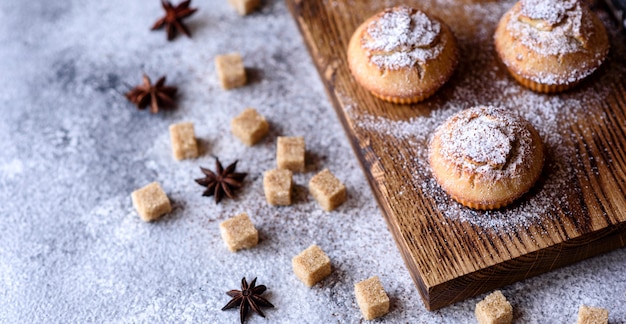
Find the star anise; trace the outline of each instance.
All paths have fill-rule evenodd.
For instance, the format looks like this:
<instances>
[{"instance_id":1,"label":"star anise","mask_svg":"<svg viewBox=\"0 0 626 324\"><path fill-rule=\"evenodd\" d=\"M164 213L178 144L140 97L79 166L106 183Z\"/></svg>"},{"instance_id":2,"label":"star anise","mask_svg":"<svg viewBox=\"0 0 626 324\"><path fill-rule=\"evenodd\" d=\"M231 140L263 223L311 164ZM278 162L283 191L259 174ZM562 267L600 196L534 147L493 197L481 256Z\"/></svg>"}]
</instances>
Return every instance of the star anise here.
<instances>
[{"instance_id":1,"label":"star anise","mask_svg":"<svg viewBox=\"0 0 626 324\"><path fill-rule=\"evenodd\" d=\"M165 86L166 77L164 76L159 79L153 86L149 77L144 74L143 77L143 84L136 87L127 92L125 95L128 100L137 105L138 109L145 109L148 104L150 104L150 111L153 113L157 113L160 107L163 108L169 108L175 106L174 98L177 92L177 88L172 86Z\"/></svg>"},{"instance_id":2,"label":"star anise","mask_svg":"<svg viewBox=\"0 0 626 324\"><path fill-rule=\"evenodd\" d=\"M242 290L231 290L225 293L233 298L221 309L224 310L239 306L240 308L240 322L243 324L249 309L251 309L264 318L266 316L261 310L259 306L268 307L275 307L268 300L260 296L262 294L266 291L266 286L264 285L255 286L257 278L253 279L249 286L244 276L242 279Z\"/></svg>"},{"instance_id":3,"label":"star anise","mask_svg":"<svg viewBox=\"0 0 626 324\"><path fill-rule=\"evenodd\" d=\"M189 37L192 37L190 32L183 22L184 19L190 16L197 11L197 8L189 8L191 0L187 0L182 2L175 7L168 1L162 0L162 6L165 11L165 16L157 21L153 26L152 30L160 29L164 26L166 26L168 42L174 39L176 35L176 31L183 33Z\"/></svg>"},{"instance_id":4,"label":"star anise","mask_svg":"<svg viewBox=\"0 0 626 324\"><path fill-rule=\"evenodd\" d=\"M224 169L218 158L216 158L216 172L200 167L201 171L207 176L205 178L195 179L197 183L208 188L203 192L203 196L214 196L216 204L220 202L224 195L232 199L234 190L240 188L247 173L238 173L234 172L238 161L236 161Z\"/></svg>"}]
</instances>

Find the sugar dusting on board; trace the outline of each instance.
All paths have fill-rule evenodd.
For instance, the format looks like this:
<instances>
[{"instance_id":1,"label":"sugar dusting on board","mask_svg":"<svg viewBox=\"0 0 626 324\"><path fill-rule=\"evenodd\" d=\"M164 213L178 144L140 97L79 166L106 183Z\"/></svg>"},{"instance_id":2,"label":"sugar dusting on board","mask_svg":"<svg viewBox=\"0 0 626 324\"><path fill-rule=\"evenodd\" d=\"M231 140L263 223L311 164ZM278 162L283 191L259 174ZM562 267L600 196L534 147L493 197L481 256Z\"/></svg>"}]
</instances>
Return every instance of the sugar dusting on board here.
<instances>
[{"instance_id":1,"label":"sugar dusting on board","mask_svg":"<svg viewBox=\"0 0 626 324\"><path fill-rule=\"evenodd\" d=\"M447 91L445 103L430 110L426 115L405 120L394 120L369 112L367 107L361 107L347 96L338 94L348 116L356 130L379 134L383 137L394 137L407 144L402 146L408 150L400 150L390 147L380 154L387 154L400 169L411 170L413 176L396 194L401 200L405 191L417 190L434 199L441 214L446 217L441 222L454 221L465 222L484 230L511 231L520 227L544 227L548 222L542 222L555 213L555 207L560 206L562 210L570 210L566 193L571 184L577 182L575 172L570 167L582 162L573 161L576 154L571 145L565 145L562 132L574 125L578 118L585 118L589 107L600 107L609 94L610 88L583 86L561 95L545 95L535 93L520 86L509 77L501 78L503 66L493 63L494 57L492 39L495 26L501 17L515 2L509 1L494 3L465 4L463 9L476 28L470 36L458 31L452 21L451 25L457 37L463 57L454 86L442 91ZM428 163L428 142L435 129L451 116L459 111L478 105L489 105L503 107L514 110L532 124L540 134L548 153L542 178L529 193L508 207L493 211L475 211L458 204L445 194L433 178ZM609 84L617 81L625 71L622 65L610 70L590 82ZM612 48L614 58L626 53L624 44L618 44ZM419 6L428 13L429 6L441 6L441 3L422 2ZM601 15L606 25L611 24L606 15ZM615 39L617 31L609 29Z\"/></svg>"}]
</instances>

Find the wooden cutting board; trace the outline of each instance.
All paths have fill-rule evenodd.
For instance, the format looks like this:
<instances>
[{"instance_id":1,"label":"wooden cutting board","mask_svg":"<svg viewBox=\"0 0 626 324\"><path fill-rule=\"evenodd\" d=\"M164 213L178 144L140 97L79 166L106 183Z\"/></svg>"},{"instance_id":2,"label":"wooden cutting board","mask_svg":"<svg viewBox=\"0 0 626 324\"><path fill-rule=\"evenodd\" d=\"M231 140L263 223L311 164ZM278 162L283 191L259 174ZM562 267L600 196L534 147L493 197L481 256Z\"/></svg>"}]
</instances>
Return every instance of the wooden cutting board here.
<instances>
[{"instance_id":1,"label":"wooden cutting board","mask_svg":"<svg viewBox=\"0 0 626 324\"><path fill-rule=\"evenodd\" d=\"M626 48L626 41L602 9L596 9L608 28L612 46L610 56L601 69L575 89L560 95L536 94L516 84L495 56L492 35L499 17L513 5L512 1L483 2L444 0L418 1L286 0L333 104L368 179L411 275L428 309L434 310L475 295L626 245ZM495 212L476 212L463 207L451 200L434 182L426 162L428 137L443 120L457 111L481 104L499 105L517 110L537 128L546 144L548 157L542 177L532 190L511 206ZM413 6L435 15L450 25L458 40L461 52L460 66L451 79L435 96L420 104L402 106L384 102L375 98L355 83L347 64L345 52L352 33L362 21L383 9L401 3Z\"/></svg>"}]
</instances>

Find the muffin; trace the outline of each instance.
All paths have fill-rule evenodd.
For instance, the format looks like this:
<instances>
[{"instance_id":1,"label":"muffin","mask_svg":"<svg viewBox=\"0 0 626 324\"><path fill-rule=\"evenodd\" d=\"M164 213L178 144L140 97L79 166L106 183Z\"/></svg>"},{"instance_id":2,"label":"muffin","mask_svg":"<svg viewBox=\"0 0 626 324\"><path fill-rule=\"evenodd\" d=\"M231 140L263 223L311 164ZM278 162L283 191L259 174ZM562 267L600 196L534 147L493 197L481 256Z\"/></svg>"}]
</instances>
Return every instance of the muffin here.
<instances>
[{"instance_id":1,"label":"muffin","mask_svg":"<svg viewBox=\"0 0 626 324\"><path fill-rule=\"evenodd\" d=\"M531 124L521 117L501 108L479 106L462 111L452 116L437 129L429 144L429 161L434 177L441 187L455 200L467 207L484 210L501 208L511 203L529 190L540 176L544 161L544 151L541 138Z\"/></svg>"},{"instance_id":2,"label":"muffin","mask_svg":"<svg viewBox=\"0 0 626 324\"><path fill-rule=\"evenodd\" d=\"M357 82L377 97L387 101L403 104L414 103L424 100L436 92L450 77L453 73L458 61L458 51L455 38L447 25L438 19L430 16L420 10L403 6L399 6L384 10L365 21L353 34L348 47L347 56L350 69Z\"/></svg>"},{"instance_id":3,"label":"muffin","mask_svg":"<svg viewBox=\"0 0 626 324\"><path fill-rule=\"evenodd\" d=\"M496 51L510 73L519 83L537 92L548 93L560 92L569 89L594 72L604 62L609 50L609 43L606 30L599 18L583 3L577 0L520 0L502 18L497 27L494 38Z\"/></svg>"}]
</instances>

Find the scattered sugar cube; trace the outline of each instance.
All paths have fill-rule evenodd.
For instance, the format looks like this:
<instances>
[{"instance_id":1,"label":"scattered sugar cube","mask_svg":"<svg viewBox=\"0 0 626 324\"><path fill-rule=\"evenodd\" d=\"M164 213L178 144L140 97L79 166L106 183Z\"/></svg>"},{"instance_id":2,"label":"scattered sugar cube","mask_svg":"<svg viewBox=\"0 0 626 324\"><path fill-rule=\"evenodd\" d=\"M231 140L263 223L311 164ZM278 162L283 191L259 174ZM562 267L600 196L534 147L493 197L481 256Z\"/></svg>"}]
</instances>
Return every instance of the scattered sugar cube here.
<instances>
[{"instance_id":1,"label":"scattered sugar cube","mask_svg":"<svg viewBox=\"0 0 626 324\"><path fill-rule=\"evenodd\" d=\"M231 132L246 145L251 146L260 141L269 131L269 125L265 118L252 108L245 109L245 110L231 121Z\"/></svg>"},{"instance_id":2,"label":"scattered sugar cube","mask_svg":"<svg viewBox=\"0 0 626 324\"><path fill-rule=\"evenodd\" d=\"M361 312L366 320L371 320L382 316L388 313L390 300L383 287L377 275L368 279L355 284L355 295Z\"/></svg>"},{"instance_id":3,"label":"scattered sugar cube","mask_svg":"<svg viewBox=\"0 0 626 324\"><path fill-rule=\"evenodd\" d=\"M197 158L199 154L194 130L194 124L190 122L184 122L170 125L169 129L174 159L179 160Z\"/></svg>"},{"instance_id":4,"label":"scattered sugar cube","mask_svg":"<svg viewBox=\"0 0 626 324\"><path fill-rule=\"evenodd\" d=\"M231 54L218 55L215 59L216 68L220 82L223 88L227 90L245 85L247 81L246 78L245 68L243 64L243 61L239 53L229 53Z\"/></svg>"},{"instance_id":5,"label":"scattered sugar cube","mask_svg":"<svg viewBox=\"0 0 626 324\"><path fill-rule=\"evenodd\" d=\"M479 324L508 324L512 322L513 318L513 311L512 307L501 292L498 289L476 305L475 314Z\"/></svg>"},{"instance_id":6,"label":"scattered sugar cube","mask_svg":"<svg viewBox=\"0 0 626 324\"><path fill-rule=\"evenodd\" d=\"M312 245L303 251L292 259L292 264L295 275L305 284L309 287L311 287L331 273L331 269L330 260L318 245Z\"/></svg>"},{"instance_id":7,"label":"scattered sugar cube","mask_svg":"<svg viewBox=\"0 0 626 324\"><path fill-rule=\"evenodd\" d=\"M277 164L279 169L288 169L294 172L305 172L305 143L303 137L285 137L279 136L277 139Z\"/></svg>"},{"instance_id":8,"label":"scattered sugar cube","mask_svg":"<svg viewBox=\"0 0 626 324\"><path fill-rule=\"evenodd\" d=\"M239 15L243 16L248 14L255 10L260 4L260 0L229 0L229 3L236 9L239 14Z\"/></svg>"},{"instance_id":9,"label":"scattered sugar cube","mask_svg":"<svg viewBox=\"0 0 626 324\"><path fill-rule=\"evenodd\" d=\"M290 170L280 169L274 169L265 172L263 182L264 190L267 202L272 205L291 205L291 194L293 186L293 175Z\"/></svg>"},{"instance_id":10,"label":"scattered sugar cube","mask_svg":"<svg viewBox=\"0 0 626 324\"><path fill-rule=\"evenodd\" d=\"M241 213L241 214L221 222L219 226L221 235L228 248L231 252L235 252L241 249L255 247L258 243L258 232L252 223L247 213Z\"/></svg>"},{"instance_id":11,"label":"scattered sugar cube","mask_svg":"<svg viewBox=\"0 0 626 324\"><path fill-rule=\"evenodd\" d=\"M324 169L324 170L315 175L309 182L309 190L314 198L315 198L325 211L330 211L336 208L346 200L347 196L345 185L332 174L328 169Z\"/></svg>"},{"instance_id":12,"label":"scattered sugar cube","mask_svg":"<svg viewBox=\"0 0 626 324\"><path fill-rule=\"evenodd\" d=\"M578 318L577 324L607 324L609 315L608 310L602 308L590 307L585 305L581 305L579 309Z\"/></svg>"},{"instance_id":13,"label":"scattered sugar cube","mask_svg":"<svg viewBox=\"0 0 626 324\"><path fill-rule=\"evenodd\" d=\"M132 192L131 197L133 205L143 221L147 222L155 220L159 218L164 214L171 212L171 205L167 196L161 187L158 182L152 182L146 186Z\"/></svg>"}]
</instances>

